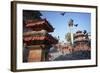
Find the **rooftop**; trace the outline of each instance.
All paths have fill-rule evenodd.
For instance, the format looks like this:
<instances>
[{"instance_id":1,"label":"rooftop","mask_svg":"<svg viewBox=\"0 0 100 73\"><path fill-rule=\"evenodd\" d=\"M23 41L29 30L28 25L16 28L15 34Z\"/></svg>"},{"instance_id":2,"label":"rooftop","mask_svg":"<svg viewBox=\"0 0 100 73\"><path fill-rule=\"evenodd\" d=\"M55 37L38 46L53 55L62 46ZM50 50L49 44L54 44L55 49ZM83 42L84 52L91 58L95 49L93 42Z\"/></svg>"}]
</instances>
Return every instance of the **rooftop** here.
<instances>
[{"instance_id":1,"label":"rooftop","mask_svg":"<svg viewBox=\"0 0 100 73\"><path fill-rule=\"evenodd\" d=\"M35 31L39 31L43 29L48 31L49 32L53 32L54 30L54 29L50 23L45 19L37 19L33 20L28 20L24 23L26 23L26 27L29 28L35 29L33 30Z\"/></svg>"}]
</instances>

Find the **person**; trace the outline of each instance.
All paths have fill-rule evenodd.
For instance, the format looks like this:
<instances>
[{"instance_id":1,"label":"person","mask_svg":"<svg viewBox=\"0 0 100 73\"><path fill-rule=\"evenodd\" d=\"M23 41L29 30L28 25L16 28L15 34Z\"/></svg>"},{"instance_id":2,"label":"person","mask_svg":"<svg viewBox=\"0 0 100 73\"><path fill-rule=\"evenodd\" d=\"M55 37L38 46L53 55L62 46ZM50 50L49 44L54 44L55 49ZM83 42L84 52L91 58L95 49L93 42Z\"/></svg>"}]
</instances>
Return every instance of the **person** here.
<instances>
[{"instance_id":1,"label":"person","mask_svg":"<svg viewBox=\"0 0 100 73\"><path fill-rule=\"evenodd\" d=\"M27 44L25 42L23 45L23 62L27 62L28 60L28 51L29 53L27 46Z\"/></svg>"}]
</instances>

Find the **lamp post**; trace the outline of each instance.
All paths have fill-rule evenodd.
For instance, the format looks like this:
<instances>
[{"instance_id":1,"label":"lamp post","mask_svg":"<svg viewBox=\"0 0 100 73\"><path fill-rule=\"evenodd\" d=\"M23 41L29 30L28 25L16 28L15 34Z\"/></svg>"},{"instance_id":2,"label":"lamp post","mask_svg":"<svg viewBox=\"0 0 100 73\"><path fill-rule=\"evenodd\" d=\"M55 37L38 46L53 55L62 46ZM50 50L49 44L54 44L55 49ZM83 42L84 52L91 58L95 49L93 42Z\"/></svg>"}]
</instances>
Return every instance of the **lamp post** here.
<instances>
[{"instance_id":1,"label":"lamp post","mask_svg":"<svg viewBox=\"0 0 100 73\"><path fill-rule=\"evenodd\" d=\"M69 29L70 29L71 41L71 45L73 45L73 39L74 41L73 36L73 30L72 32L73 26L73 20L71 18L68 23Z\"/></svg>"}]
</instances>

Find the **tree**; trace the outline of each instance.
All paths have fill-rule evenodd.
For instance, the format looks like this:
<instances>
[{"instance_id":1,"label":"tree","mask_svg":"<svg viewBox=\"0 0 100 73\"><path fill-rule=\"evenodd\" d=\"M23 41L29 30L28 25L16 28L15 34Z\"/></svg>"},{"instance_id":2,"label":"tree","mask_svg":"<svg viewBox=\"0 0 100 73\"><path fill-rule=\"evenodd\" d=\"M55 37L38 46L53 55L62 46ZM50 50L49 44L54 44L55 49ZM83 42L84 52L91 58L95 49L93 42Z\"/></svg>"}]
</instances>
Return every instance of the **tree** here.
<instances>
[{"instance_id":1,"label":"tree","mask_svg":"<svg viewBox=\"0 0 100 73\"><path fill-rule=\"evenodd\" d=\"M70 43L71 45L71 33L69 31L65 36L66 41ZM74 39L75 34L73 32L73 41Z\"/></svg>"},{"instance_id":2,"label":"tree","mask_svg":"<svg viewBox=\"0 0 100 73\"><path fill-rule=\"evenodd\" d=\"M65 36L66 41L71 43L71 33L68 32Z\"/></svg>"}]
</instances>

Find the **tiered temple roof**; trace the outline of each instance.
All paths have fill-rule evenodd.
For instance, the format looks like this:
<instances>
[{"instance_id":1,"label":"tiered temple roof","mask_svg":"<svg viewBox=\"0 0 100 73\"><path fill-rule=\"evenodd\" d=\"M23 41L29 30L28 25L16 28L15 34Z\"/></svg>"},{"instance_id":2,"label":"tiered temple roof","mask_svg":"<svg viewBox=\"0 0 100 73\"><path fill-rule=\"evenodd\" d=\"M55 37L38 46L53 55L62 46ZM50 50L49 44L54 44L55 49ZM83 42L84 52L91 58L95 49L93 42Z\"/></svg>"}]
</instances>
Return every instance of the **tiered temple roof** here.
<instances>
[{"instance_id":1,"label":"tiered temple roof","mask_svg":"<svg viewBox=\"0 0 100 73\"><path fill-rule=\"evenodd\" d=\"M75 35L74 34L74 38L83 37L84 37L84 33L81 32L83 31L77 31Z\"/></svg>"},{"instance_id":2,"label":"tiered temple roof","mask_svg":"<svg viewBox=\"0 0 100 73\"><path fill-rule=\"evenodd\" d=\"M75 49L74 47L73 51L90 51L91 45L90 46L91 42L89 41L91 41L88 37L87 39L87 34L81 31L77 31L75 34L74 39L74 43Z\"/></svg>"},{"instance_id":3,"label":"tiered temple roof","mask_svg":"<svg viewBox=\"0 0 100 73\"><path fill-rule=\"evenodd\" d=\"M36 19L34 20L30 20L26 21L26 26L27 28L31 28L35 31L39 31L43 29L48 31L49 32L53 32L54 30L54 29L46 19Z\"/></svg>"},{"instance_id":4,"label":"tiered temple roof","mask_svg":"<svg viewBox=\"0 0 100 73\"><path fill-rule=\"evenodd\" d=\"M24 42L26 42L28 44L34 45L35 43L35 45L38 44L55 44L59 41L55 38L51 36L53 35L47 33L49 32L53 32L54 30L54 29L46 19L37 19L33 20L29 20L24 23L26 23L26 27L29 28L31 28L31 31L24 32L23 36L25 37L23 38ZM33 30L34 30L34 31L33 32Z\"/></svg>"},{"instance_id":5,"label":"tiered temple roof","mask_svg":"<svg viewBox=\"0 0 100 73\"><path fill-rule=\"evenodd\" d=\"M75 38L74 42L88 42L89 40L90 39L86 39L86 35L81 31L77 31L74 37Z\"/></svg>"},{"instance_id":6,"label":"tiered temple roof","mask_svg":"<svg viewBox=\"0 0 100 73\"><path fill-rule=\"evenodd\" d=\"M51 46L52 48L52 44L55 44L59 41L50 34L49 33L49 32L53 32L54 30L54 29L46 19L43 19L39 16L43 15L39 12L41 11L33 11L27 10L23 10L23 43L25 44L23 44L25 48L24 47L24 52L23 56L24 54L23 61L26 62L26 61L29 62L44 61L48 61L48 53ZM27 56L25 50L27 50L28 55Z\"/></svg>"},{"instance_id":7,"label":"tiered temple roof","mask_svg":"<svg viewBox=\"0 0 100 73\"><path fill-rule=\"evenodd\" d=\"M24 36L24 41L27 42L32 43L30 42L34 41L33 44L55 44L59 41L55 38L51 36L53 35L47 34L43 35L39 35L41 36L36 35L32 36ZM39 42L34 42L37 41ZM41 41L41 42L40 43L40 41ZM43 43L43 41L44 41L44 42Z\"/></svg>"}]
</instances>

